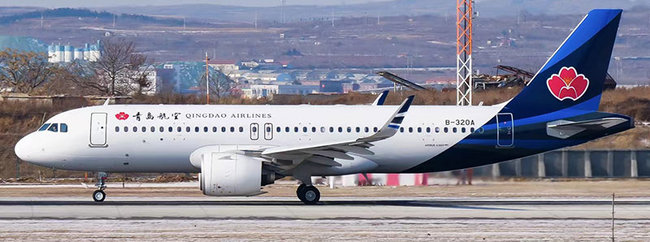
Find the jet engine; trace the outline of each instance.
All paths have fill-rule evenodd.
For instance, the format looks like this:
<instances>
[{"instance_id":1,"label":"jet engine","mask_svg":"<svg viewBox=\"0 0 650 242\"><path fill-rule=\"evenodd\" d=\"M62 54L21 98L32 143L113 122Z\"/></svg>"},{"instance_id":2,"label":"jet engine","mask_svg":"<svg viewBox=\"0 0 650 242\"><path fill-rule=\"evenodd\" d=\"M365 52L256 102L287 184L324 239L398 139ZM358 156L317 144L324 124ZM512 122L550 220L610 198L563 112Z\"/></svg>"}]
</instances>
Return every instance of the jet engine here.
<instances>
[{"instance_id":1,"label":"jet engine","mask_svg":"<svg viewBox=\"0 0 650 242\"><path fill-rule=\"evenodd\" d=\"M261 188L263 175L262 172L262 160L233 152L227 152L223 153L217 152L204 152L201 164L201 172L199 175L200 187L204 194L210 196L238 196L255 195L261 193Z\"/></svg>"}]
</instances>

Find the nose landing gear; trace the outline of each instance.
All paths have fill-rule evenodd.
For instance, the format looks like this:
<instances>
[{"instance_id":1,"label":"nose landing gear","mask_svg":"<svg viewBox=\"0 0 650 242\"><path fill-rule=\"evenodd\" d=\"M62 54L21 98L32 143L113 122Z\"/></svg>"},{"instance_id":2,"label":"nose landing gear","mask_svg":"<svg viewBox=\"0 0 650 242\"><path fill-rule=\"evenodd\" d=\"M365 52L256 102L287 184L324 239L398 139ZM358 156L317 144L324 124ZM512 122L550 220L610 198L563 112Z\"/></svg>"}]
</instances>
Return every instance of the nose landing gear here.
<instances>
[{"instance_id":1,"label":"nose landing gear","mask_svg":"<svg viewBox=\"0 0 650 242\"><path fill-rule=\"evenodd\" d=\"M105 181L108 175L104 172L98 172L97 176L98 180L96 184L94 185L98 187L98 190L93 191L93 200L96 202L103 202L106 197L106 195L104 191L102 191L106 188Z\"/></svg>"}]
</instances>

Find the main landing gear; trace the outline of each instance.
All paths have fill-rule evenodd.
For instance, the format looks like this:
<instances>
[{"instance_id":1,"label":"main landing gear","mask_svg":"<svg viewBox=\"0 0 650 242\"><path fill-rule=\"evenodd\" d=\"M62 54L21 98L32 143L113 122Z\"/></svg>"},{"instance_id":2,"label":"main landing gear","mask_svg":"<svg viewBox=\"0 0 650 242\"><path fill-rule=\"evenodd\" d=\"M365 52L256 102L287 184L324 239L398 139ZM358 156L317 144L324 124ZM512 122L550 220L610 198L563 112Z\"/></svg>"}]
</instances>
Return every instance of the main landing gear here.
<instances>
[{"instance_id":1,"label":"main landing gear","mask_svg":"<svg viewBox=\"0 0 650 242\"><path fill-rule=\"evenodd\" d=\"M317 204L320 198L320 193L318 189L312 185L307 185L303 183L298 188L296 192L296 193L298 197L304 204L311 205Z\"/></svg>"},{"instance_id":2,"label":"main landing gear","mask_svg":"<svg viewBox=\"0 0 650 242\"><path fill-rule=\"evenodd\" d=\"M105 181L108 175L104 172L98 172L97 176L98 180L96 184L94 185L98 187L98 190L93 191L93 200L96 202L103 202L106 197L106 195L104 191L102 191L106 188Z\"/></svg>"}]
</instances>

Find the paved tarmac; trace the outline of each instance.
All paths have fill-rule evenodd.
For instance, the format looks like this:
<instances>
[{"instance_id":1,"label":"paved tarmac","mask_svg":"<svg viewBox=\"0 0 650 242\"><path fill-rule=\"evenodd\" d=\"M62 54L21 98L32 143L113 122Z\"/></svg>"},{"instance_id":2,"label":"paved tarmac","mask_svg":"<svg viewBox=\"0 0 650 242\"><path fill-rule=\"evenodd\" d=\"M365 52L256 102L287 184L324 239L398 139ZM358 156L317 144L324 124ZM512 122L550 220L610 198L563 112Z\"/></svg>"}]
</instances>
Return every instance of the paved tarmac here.
<instances>
[{"instance_id":1,"label":"paved tarmac","mask_svg":"<svg viewBox=\"0 0 650 242\"><path fill-rule=\"evenodd\" d=\"M541 199L529 198L518 199L508 198L430 198L415 197L409 198L366 198L348 197L324 198L320 204L311 206L305 205L293 198L281 197L217 198L177 197L109 197L104 203L95 203L89 198L44 198L15 197L11 198L0 198L0 219L270 219L449 219L610 219L612 210L611 200L589 199L545 198ZM615 219L650 219L650 199L646 198L633 199L627 198L615 202Z\"/></svg>"}]
</instances>

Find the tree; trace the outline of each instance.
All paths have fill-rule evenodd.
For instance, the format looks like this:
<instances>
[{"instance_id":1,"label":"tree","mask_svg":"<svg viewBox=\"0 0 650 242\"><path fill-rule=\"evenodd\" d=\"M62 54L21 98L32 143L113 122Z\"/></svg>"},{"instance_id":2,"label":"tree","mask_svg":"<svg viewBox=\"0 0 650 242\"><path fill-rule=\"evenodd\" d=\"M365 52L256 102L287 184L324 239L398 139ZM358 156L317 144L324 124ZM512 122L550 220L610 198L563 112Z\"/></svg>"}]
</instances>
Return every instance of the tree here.
<instances>
[{"instance_id":1,"label":"tree","mask_svg":"<svg viewBox=\"0 0 650 242\"><path fill-rule=\"evenodd\" d=\"M80 78L77 83L81 86L98 90L103 94L108 95L125 95L140 91L149 85L147 76L149 72L147 64L148 60L147 56L137 53L134 42L123 39L119 39L107 38L102 41L101 51L102 53L98 60L90 63L89 69L92 73L92 78Z\"/></svg>"},{"instance_id":2,"label":"tree","mask_svg":"<svg viewBox=\"0 0 650 242\"><path fill-rule=\"evenodd\" d=\"M48 82L54 74L52 65L48 61L47 55L44 53L28 52L19 51L14 49L6 49L0 52L0 65L2 66L0 70L0 81L6 86L13 87L15 91L23 93L31 93L37 88Z\"/></svg>"},{"instance_id":3,"label":"tree","mask_svg":"<svg viewBox=\"0 0 650 242\"><path fill-rule=\"evenodd\" d=\"M210 96L215 95L217 99L221 98L223 96L227 96L231 94L233 87L232 87L234 82L226 75L223 72L210 68L209 79L210 77ZM198 84L205 93L205 84L206 76L204 73L201 77L201 82Z\"/></svg>"}]
</instances>

